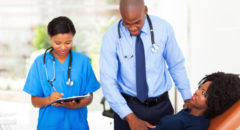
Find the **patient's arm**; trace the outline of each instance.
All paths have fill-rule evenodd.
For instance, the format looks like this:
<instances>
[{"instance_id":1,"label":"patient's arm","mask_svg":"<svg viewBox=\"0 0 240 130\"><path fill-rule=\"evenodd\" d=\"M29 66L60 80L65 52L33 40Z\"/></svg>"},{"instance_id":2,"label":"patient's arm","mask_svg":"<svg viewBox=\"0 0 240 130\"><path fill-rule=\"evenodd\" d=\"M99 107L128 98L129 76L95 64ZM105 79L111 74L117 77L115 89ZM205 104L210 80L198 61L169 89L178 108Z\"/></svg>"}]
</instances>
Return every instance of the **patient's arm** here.
<instances>
[{"instance_id":1,"label":"patient's arm","mask_svg":"<svg viewBox=\"0 0 240 130\"><path fill-rule=\"evenodd\" d=\"M164 117L160 120L156 130L207 130L207 129L209 125L209 120L207 119L203 116L195 116L190 113L190 110L186 109L183 109L183 110L179 112L175 115L169 115Z\"/></svg>"}]
</instances>

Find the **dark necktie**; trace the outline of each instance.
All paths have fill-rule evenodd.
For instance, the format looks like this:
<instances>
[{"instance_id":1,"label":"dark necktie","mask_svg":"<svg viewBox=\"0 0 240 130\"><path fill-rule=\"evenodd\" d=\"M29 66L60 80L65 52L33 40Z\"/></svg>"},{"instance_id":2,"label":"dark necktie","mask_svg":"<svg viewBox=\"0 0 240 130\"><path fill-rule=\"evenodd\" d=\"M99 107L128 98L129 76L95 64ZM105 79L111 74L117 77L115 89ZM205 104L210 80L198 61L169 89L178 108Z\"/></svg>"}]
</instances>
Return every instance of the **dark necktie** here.
<instances>
[{"instance_id":1,"label":"dark necktie","mask_svg":"<svg viewBox=\"0 0 240 130\"><path fill-rule=\"evenodd\" d=\"M143 102L147 99L148 95L148 89L146 80L146 76L145 59L144 48L143 43L141 39L140 34L137 37L135 47L136 64L136 80L137 98L142 102Z\"/></svg>"}]
</instances>

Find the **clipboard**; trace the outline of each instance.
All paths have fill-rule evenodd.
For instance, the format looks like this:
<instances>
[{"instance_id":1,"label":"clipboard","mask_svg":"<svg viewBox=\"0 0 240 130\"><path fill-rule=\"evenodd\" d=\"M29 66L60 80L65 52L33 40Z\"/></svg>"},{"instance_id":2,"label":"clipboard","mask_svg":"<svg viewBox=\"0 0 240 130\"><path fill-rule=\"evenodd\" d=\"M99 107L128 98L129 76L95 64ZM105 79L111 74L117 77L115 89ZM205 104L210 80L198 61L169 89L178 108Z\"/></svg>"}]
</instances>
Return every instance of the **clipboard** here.
<instances>
[{"instance_id":1,"label":"clipboard","mask_svg":"<svg viewBox=\"0 0 240 130\"><path fill-rule=\"evenodd\" d=\"M64 98L59 99L51 103L51 104L55 103L68 102L75 100L77 103L81 100L87 98L91 97L91 95L89 94L85 95L79 96L75 96Z\"/></svg>"}]
</instances>

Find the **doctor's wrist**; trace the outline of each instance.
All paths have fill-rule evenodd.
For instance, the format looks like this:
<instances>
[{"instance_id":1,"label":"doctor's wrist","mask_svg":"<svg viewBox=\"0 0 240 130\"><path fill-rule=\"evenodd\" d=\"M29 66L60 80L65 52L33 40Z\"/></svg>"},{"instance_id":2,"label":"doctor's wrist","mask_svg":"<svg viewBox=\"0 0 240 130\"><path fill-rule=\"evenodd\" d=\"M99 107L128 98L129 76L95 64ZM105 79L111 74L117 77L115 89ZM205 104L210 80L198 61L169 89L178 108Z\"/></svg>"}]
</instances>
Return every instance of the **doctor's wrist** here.
<instances>
[{"instance_id":1,"label":"doctor's wrist","mask_svg":"<svg viewBox=\"0 0 240 130\"><path fill-rule=\"evenodd\" d=\"M125 119L129 122L131 122L131 121L136 119L138 118L134 115L136 114L131 113L129 114L126 116L125 115Z\"/></svg>"}]
</instances>

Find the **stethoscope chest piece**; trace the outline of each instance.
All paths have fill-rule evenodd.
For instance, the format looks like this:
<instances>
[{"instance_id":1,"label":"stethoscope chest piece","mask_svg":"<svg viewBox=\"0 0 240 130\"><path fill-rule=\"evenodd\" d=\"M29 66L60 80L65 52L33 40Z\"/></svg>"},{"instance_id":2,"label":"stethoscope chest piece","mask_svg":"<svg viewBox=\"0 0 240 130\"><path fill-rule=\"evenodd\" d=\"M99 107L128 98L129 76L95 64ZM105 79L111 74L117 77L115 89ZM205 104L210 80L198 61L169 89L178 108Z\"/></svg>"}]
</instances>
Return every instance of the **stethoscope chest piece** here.
<instances>
[{"instance_id":1,"label":"stethoscope chest piece","mask_svg":"<svg viewBox=\"0 0 240 130\"><path fill-rule=\"evenodd\" d=\"M152 52L156 53L158 51L159 47L154 43L152 46Z\"/></svg>"},{"instance_id":2,"label":"stethoscope chest piece","mask_svg":"<svg viewBox=\"0 0 240 130\"><path fill-rule=\"evenodd\" d=\"M66 81L66 85L71 86L72 88L73 84L73 81L69 78L67 82Z\"/></svg>"},{"instance_id":3,"label":"stethoscope chest piece","mask_svg":"<svg viewBox=\"0 0 240 130\"><path fill-rule=\"evenodd\" d=\"M128 58L133 58L133 55L129 55L128 57L127 55L123 57L127 59Z\"/></svg>"}]
</instances>

